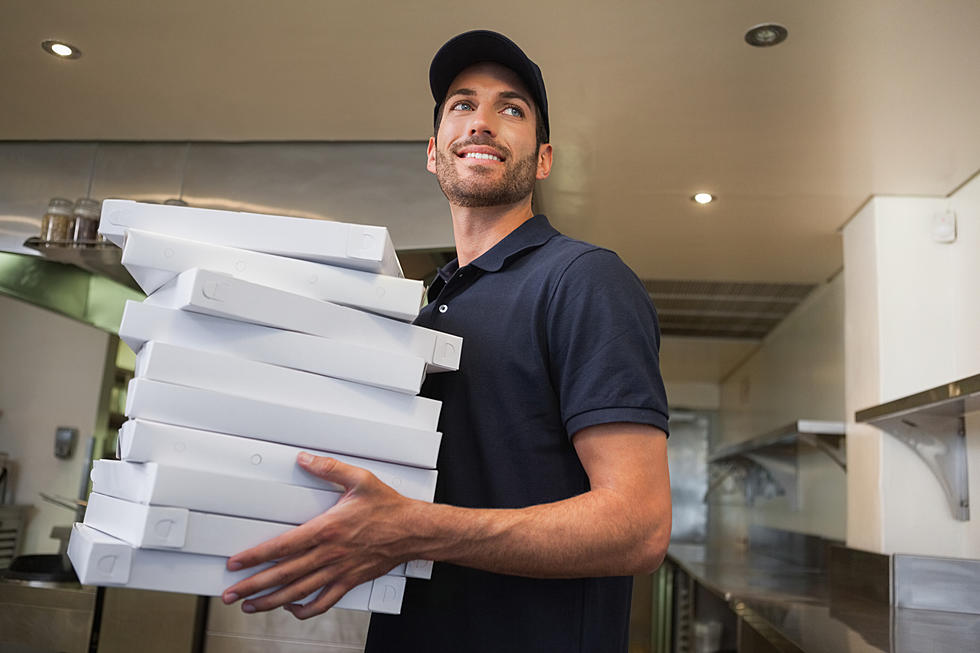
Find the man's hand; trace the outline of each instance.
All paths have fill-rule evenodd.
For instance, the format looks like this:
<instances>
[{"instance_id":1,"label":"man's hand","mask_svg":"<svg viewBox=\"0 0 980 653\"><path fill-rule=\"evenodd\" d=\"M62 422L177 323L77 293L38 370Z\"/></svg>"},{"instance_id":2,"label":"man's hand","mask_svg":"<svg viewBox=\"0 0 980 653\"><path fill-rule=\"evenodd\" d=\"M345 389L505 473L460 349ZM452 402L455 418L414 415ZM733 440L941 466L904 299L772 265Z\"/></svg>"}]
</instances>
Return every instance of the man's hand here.
<instances>
[{"instance_id":1,"label":"man's hand","mask_svg":"<svg viewBox=\"0 0 980 653\"><path fill-rule=\"evenodd\" d=\"M222 596L224 603L233 603L240 598L279 587L276 591L244 602L242 608L246 612L266 611L283 606L295 616L302 619L321 614L331 607L353 587L383 575L399 564L414 557L404 549L410 535L401 525L409 523L414 501L402 496L367 471L330 458L313 456L305 453L298 456L298 463L309 472L345 488L344 494L334 507L306 523L280 536L230 558L227 567L233 571L276 560L277 564L228 588ZM319 590L319 595L305 606L292 604Z\"/></svg>"},{"instance_id":2,"label":"man's hand","mask_svg":"<svg viewBox=\"0 0 980 653\"><path fill-rule=\"evenodd\" d=\"M401 563L418 558L456 564L499 573L541 578L565 578L646 573L660 565L668 545L671 523L670 493L665 434L652 426L628 423L611 423L584 428L573 437L573 445L589 479L590 491L560 501L517 509L471 509L406 499L368 472L330 458L300 457L298 462L309 471L346 489L341 499L333 508L290 532L229 559L228 568L233 571L276 560L281 562L227 589L222 599L227 603L279 586L272 594L245 601L243 611L254 612L284 606L300 619L324 613L354 586L380 576ZM291 604L319 590L319 596L304 607Z\"/></svg>"}]
</instances>

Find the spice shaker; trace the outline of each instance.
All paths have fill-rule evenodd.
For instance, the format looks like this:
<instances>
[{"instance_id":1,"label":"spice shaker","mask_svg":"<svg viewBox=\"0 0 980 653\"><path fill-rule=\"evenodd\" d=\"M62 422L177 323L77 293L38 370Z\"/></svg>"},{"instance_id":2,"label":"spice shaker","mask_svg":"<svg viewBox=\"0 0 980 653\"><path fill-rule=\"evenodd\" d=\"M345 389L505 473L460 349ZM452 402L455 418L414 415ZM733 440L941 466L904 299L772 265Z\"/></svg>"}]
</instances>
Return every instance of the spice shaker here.
<instances>
[{"instance_id":1,"label":"spice shaker","mask_svg":"<svg viewBox=\"0 0 980 653\"><path fill-rule=\"evenodd\" d=\"M51 241L66 241L70 239L73 219L73 205L70 200L62 198L52 198L42 220L40 236L42 240Z\"/></svg>"},{"instance_id":2,"label":"spice shaker","mask_svg":"<svg viewBox=\"0 0 980 653\"><path fill-rule=\"evenodd\" d=\"M76 200L73 213L74 217L73 232L69 239L80 244L90 244L96 242L98 238L98 229L101 210L101 204L96 200L84 198Z\"/></svg>"}]
</instances>

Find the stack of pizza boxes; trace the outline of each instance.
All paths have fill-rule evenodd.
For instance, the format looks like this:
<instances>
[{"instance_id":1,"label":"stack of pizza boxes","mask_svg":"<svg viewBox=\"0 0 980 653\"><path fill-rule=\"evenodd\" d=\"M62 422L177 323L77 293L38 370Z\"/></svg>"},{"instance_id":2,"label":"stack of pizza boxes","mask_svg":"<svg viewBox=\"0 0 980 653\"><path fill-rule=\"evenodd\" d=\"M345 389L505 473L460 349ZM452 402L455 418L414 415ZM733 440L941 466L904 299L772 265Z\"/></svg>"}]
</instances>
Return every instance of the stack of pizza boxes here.
<instances>
[{"instance_id":1,"label":"stack of pizza boxes","mask_svg":"<svg viewBox=\"0 0 980 653\"><path fill-rule=\"evenodd\" d=\"M85 521L74 526L68 553L82 583L214 595L262 568L227 572L227 557L281 534L329 509L341 497L342 489L299 468L295 457L302 451L326 455L368 470L407 497L431 502L435 491L440 402L417 396L425 374L458 369L462 339L409 324L421 307L423 283L404 278L385 228L297 218L105 200L99 232L123 249L122 262L149 297L126 305L118 335L137 353L135 375L127 391L126 422L118 434L118 460L95 460ZM386 576L352 589L336 606L378 612L398 613L406 577L429 577L432 564L420 560L391 570Z\"/></svg>"}]
</instances>

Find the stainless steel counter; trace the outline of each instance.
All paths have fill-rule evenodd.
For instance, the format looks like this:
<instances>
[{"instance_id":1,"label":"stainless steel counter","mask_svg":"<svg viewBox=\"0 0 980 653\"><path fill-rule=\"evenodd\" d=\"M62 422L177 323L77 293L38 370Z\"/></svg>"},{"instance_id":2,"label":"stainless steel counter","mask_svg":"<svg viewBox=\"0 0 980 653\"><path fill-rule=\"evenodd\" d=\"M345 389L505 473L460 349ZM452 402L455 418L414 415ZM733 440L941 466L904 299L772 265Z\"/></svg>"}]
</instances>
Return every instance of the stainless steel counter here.
<instances>
[{"instance_id":1,"label":"stainless steel counter","mask_svg":"<svg viewBox=\"0 0 980 653\"><path fill-rule=\"evenodd\" d=\"M883 602L872 601L836 591L831 595L827 576L822 570L795 565L764 555L708 545L671 544L667 557L705 588L726 601L738 616L762 621L806 653L959 653L980 652L980 615L962 614L921 610L896 609Z\"/></svg>"}]
</instances>

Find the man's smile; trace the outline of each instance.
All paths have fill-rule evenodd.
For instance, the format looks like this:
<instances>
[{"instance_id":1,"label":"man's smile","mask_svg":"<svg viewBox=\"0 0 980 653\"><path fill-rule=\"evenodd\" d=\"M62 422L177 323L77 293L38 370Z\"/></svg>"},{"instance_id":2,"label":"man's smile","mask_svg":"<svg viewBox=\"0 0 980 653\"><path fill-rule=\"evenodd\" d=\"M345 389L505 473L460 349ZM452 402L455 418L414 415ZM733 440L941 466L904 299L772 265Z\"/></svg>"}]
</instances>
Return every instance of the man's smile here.
<instances>
[{"instance_id":1,"label":"man's smile","mask_svg":"<svg viewBox=\"0 0 980 653\"><path fill-rule=\"evenodd\" d=\"M500 151L492 147L485 145L469 145L458 149L455 153L458 158L471 159L486 161L503 162L506 158Z\"/></svg>"}]
</instances>

